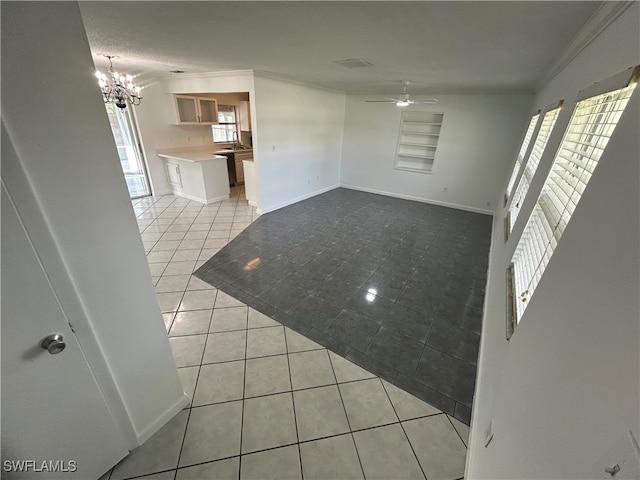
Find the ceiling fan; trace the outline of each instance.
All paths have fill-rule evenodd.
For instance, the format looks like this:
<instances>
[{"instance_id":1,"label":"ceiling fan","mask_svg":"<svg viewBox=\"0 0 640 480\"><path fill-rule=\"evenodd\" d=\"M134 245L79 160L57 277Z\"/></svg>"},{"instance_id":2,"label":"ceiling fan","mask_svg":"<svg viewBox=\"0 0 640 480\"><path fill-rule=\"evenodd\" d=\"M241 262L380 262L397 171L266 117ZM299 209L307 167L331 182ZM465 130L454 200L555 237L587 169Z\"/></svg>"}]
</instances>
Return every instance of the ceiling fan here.
<instances>
[{"instance_id":1,"label":"ceiling fan","mask_svg":"<svg viewBox=\"0 0 640 480\"><path fill-rule=\"evenodd\" d=\"M414 104L435 104L438 100L434 98L424 100L420 101L416 101L410 100L409 95L407 92L407 87L410 82L406 80L401 83L403 83L403 89L402 94L399 95L399 98L385 97L384 96L385 100L365 100L366 102L381 103L395 103L399 107L405 107Z\"/></svg>"}]
</instances>

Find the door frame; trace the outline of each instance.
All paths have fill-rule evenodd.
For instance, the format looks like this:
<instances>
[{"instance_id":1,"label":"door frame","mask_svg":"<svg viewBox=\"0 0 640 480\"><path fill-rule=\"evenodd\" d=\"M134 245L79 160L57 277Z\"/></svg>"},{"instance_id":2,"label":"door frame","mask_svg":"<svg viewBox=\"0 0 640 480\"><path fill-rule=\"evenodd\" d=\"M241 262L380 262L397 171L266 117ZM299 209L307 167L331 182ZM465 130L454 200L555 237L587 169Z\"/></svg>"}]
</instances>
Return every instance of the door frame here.
<instances>
[{"instance_id":1,"label":"door frame","mask_svg":"<svg viewBox=\"0 0 640 480\"><path fill-rule=\"evenodd\" d=\"M133 196L130 195L131 200L142 198L153 195L153 192L149 173L149 169L144 152L141 135L135 110L133 105L129 105L122 113L127 117L127 128L128 132L131 136L136 155L140 165L142 167L144 179L146 184L148 193L143 195ZM116 113L121 110L114 106ZM113 136L113 129L110 124L111 132ZM123 172L124 177L126 182L126 174ZM105 101L105 111L107 107L107 103Z\"/></svg>"},{"instance_id":2,"label":"door frame","mask_svg":"<svg viewBox=\"0 0 640 480\"><path fill-rule=\"evenodd\" d=\"M67 269L57 243L51 231L28 175L20 161L13 142L3 120L2 125L2 161L1 176L7 192L12 201L45 271L50 279L52 287L68 318L73 320L72 327L84 356L112 415L127 444L129 451L139 446L140 442L118 389L92 325Z\"/></svg>"}]
</instances>

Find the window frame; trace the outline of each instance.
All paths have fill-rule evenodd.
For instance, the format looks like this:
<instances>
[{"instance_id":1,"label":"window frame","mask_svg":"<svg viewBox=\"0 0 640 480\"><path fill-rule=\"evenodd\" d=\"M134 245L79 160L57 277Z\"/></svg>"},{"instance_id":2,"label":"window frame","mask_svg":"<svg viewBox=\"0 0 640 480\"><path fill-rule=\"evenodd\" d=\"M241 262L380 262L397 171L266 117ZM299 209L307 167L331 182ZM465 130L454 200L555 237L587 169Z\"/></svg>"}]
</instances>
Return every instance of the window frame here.
<instances>
[{"instance_id":1,"label":"window frame","mask_svg":"<svg viewBox=\"0 0 640 480\"><path fill-rule=\"evenodd\" d=\"M534 141L530 148L526 159L522 164L521 173L519 176L516 186L513 190L509 202L507 202L508 208L507 216L505 222L505 241L507 241L514 227L533 180L536 174L547 145L551 136L563 105L564 101L560 100L549 105L543 109ZM531 164L535 161L535 165Z\"/></svg>"},{"instance_id":2,"label":"window frame","mask_svg":"<svg viewBox=\"0 0 640 480\"><path fill-rule=\"evenodd\" d=\"M539 129L541 109L539 109L532 115L528 126L520 146L506 189L504 199L504 207L506 207L511 198L511 194L513 193L513 188L521 174L527 158L528 158L529 148L531 140L538 127Z\"/></svg>"},{"instance_id":3,"label":"window frame","mask_svg":"<svg viewBox=\"0 0 640 480\"><path fill-rule=\"evenodd\" d=\"M506 270L507 300L506 339L510 339L522 320L557 246L612 136L631 98L636 91L640 70L640 65L595 84L578 94L571 117L556 152L548 174ZM556 181L556 177L567 181L569 192ZM575 172L569 172L563 162L574 163ZM596 120L595 122L583 121L586 116ZM551 207L560 212L555 218ZM569 148L569 144L587 148ZM558 198L557 202L550 196L549 191ZM592 142L594 135L598 135L597 142ZM571 154L568 159L564 157L567 151ZM561 199L560 191L566 195Z\"/></svg>"},{"instance_id":4,"label":"window frame","mask_svg":"<svg viewBox=\"0 0 640 480\"><path fill-rule=\"evenodd\" d=\"M212 135L214 144L219 144L234 143L233 132L234 130L239 136L239 127L237 109L236 105L218 105L218 123L212 125ZM227 107L232 109L235 121L233 122L227 122L220 116L227 112L223 109ZM227 134L224 140L216 140L216 131L224 130ZM234 126L230 131L229 126ZM229 133L231 138L229 140Z\"/></svg>"}]
</instances>

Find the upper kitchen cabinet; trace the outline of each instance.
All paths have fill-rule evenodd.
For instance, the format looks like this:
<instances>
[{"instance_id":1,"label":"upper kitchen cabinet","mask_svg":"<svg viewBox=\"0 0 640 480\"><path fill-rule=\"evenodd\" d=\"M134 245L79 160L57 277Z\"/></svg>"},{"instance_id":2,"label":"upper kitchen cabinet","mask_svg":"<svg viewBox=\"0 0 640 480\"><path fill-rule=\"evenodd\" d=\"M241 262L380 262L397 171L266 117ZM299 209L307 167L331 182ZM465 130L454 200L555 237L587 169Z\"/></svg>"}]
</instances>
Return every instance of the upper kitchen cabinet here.
<instances>
[{"instance_id":1,"label":"upper kitchen cabinet","mask_svg":"<svg viewBox=\"0 0 640 480\"><path fill-rule=\"evenodd\" d=\"M218 108L216 99L202 97L183 95L174 95L176 110L176 123L182 125L210 125L218 123Z\"/></svg>"},{"instance_id":2,"label":"upper kitchen cabinet","mask_svg":"<svg viewBox=\"0 0 640 480\"><path fill-rule=\"evenodd\" d=\"M240 126L240 130L245 131L252 131L251 124L250 109L248 101L239 101L236 107L239 119Z\"/></svg>"}]
</instances>

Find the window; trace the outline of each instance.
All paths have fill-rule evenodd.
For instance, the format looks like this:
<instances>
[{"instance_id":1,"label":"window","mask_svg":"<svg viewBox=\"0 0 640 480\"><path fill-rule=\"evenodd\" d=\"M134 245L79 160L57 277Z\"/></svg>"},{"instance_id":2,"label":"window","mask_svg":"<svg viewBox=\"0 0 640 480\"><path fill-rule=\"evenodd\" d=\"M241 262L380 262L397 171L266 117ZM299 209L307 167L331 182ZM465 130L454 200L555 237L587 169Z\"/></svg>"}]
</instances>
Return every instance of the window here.
<instances>
[{"instance_id":1,"label":"window","mask_svg":"<svg viewBox=\"0 0 640 480\"><path fill-rule=\"evenodd\" d=\"M403 111L394 167L398 169L426 173L430 173L432 170L437 146L442 126L443 118L443 113L436 113L413 111Z\"/></svg>"},{"instance_id":2,"label":"window","mask_svg":"<svg viewBox=\"0 0 640 480\"><path fill-rule=\"evenodd\" d=\"M527 150L532 136L539 119L540 111L532 116L516 160L512 173L507 186L505 198L505 207L509 199L516 179L520 173Z\"/></svg>"},{"instance_id":3,"label":"window","mask_svg":"<svg viewBox=\"0 0 640 480\"><path fill-rule=\"evenodd\" d=\"M531 152L525 165L524 170L517 187L508 213L508 225L507 234L511 232L515 223L525 198L534 175L536 171L543 153L560 111L562 101L558 106L552 110L548 110L544 115L541 126L539 130Z\"/></svg>"},{"instance_id":4,"label":"window","mask_svg":"<svg viewBox=\"0 0 640 480\"><path fill-rule=\"evenodd\" d=\"M105 103L108 117L118 154L121 166L129 193L131 198L136 198L151 195L147 174L141 150L135 118L133 117L131 108L121 109L116 107L114 103Z\"/></svg>"},{"instance_id":5,"label":"window","mask_svg":"<svg viewBox=\"0 0 640 480\"><path fill-rule=\"evenodd\" d=\"M633 73L626 72L624 86L606 93L594 95L577 102L570 122L546 180L514 253L507 275L507 284L512 286L508 299L508 311L507 338L511 335L526 309L562 235L599 161L636 85L640 67L636 67Z\"/></svg>"},{"instance_id":6,"label":"window","mask_svg":"<svg viewBox=\"0 0 640 480\"><path fill-rule=\"evenodd\" d=\"M220 105L218 108L218 124L212 125L213 139L215 143L229 143L234 142L238 139L234 139L234 132L238 132L236 109L236 106L224 105Z\"/></svg>"}]
</instances>

